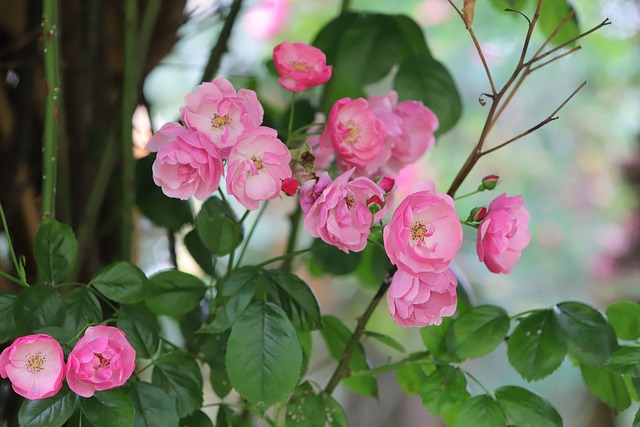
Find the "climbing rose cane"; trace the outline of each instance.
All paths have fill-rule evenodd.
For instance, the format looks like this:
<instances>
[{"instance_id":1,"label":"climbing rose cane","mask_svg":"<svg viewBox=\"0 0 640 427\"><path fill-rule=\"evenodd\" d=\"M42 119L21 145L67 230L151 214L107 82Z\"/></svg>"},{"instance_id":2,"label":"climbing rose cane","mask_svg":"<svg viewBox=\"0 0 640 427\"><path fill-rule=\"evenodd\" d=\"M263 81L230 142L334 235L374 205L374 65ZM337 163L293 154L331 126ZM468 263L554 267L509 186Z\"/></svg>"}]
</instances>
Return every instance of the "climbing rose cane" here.
<instances>
[{"instance_id":1,"label":"climbing rose cane","mask_svg":"<svg viewBox=\"0 0 640 427\"><path fill-rule=\"evenodd\" d=\"M97 391L113 389L124 384L131 375L135 367L136 352L127 340L123 331L117 328L109 326L96 326L87 328L84 335L77 343L68 357L66 376L67 382L72 391L83 397L91 397Z\"/></svg>"},{"instance_id":2,"label":"climbing rose cane","mask_svg":"<svg viewBox=\"0 0 640 427\"><path fill-rule=\"evenodd\" d=\"M61 388L64 376L64 356L60 344L50 336L43 334L35 334L21 337L15 340L12 345L5 349L0 355L0 377L9 378L16 393L30 400L42 399L55 395Z\"/></svg>"},{"instance_id":3,"label":"climbing rose cane","mask_svg":"<svg viewBox=\"0 0 640 427\"><path fill-rule=\"evenodd\" d=\"M480 261L485 263L490 272L508 274L520 258L522 250L529 244L531 235L528 229L530 214L524 207L525 203L521 196L510 197L503 193L490 203L488 212L479 225L476 246L478 256Z\"/></svg>"},{"instance_id":4,"label":"climbing rose cane","mask_svg":"<svg viewBox=\"0 0 640 427\"><path fill-rule=\"evenodd\" d=\"M310 87L322 85L330 79L332 72L332 66L326 64L326 56L321 50L315 47L298 42L294 43L284 42L275 47L273 53L273 59L275 67L280 76L278 80L282 87L293 92L300 92Z\"/></svg>"}]
</instances>

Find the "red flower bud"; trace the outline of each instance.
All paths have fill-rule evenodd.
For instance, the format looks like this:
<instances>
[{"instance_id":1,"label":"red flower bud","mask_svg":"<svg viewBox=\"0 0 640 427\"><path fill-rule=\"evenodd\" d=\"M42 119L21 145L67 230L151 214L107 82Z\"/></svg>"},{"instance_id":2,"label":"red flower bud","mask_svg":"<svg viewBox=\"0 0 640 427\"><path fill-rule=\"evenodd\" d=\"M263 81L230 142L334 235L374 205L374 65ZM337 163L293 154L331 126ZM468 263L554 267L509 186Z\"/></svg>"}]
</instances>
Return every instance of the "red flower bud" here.
<instances>
[{"instance_id":1,"label":"red flower bud","mask_svg":"<svg viewBox=\"0 0 640 427\"><path fill-rule=\"evenodd\" d=\"M474 221L478 222L482 221L487 214L489 210L485 207L481 207L479 208L474 208L471 212L471 216L473 220Z\"/></svg>"},{"instance_id":2,"label":"red flower bud","mask_svg":"<svg viewBox=\"0 0 640 427\"><path fill-rule=\"evenodd\" d=\"M294 178L287 178L283 180L282 185L282 191L286 194L290 196L292 196L296 194L297 190L300 185L299 181Z\"/></svg>"},{"instance_id":3,"label":"red flower bud","mask_svg":"<svg viewBox=\"0 0 640 427\"><path fill-rule=\"evenodd\" d=\"M496 186L499 180L499 176L497 175L488 175L483 178L481 187L485 190L493 190Z\"/></svg>"},{"instance_id":4,"label":"red flower bud","mask_svg":"<svg viewBox=\"0 0 640 427\"><path fill-rule=\"evenodd\" d=\"M395 180L394 179L387 176L386 176L382 178L378 184L385 192L386 193L390 193L392 190L395 184Z\"/></svg>"}]
</instances>

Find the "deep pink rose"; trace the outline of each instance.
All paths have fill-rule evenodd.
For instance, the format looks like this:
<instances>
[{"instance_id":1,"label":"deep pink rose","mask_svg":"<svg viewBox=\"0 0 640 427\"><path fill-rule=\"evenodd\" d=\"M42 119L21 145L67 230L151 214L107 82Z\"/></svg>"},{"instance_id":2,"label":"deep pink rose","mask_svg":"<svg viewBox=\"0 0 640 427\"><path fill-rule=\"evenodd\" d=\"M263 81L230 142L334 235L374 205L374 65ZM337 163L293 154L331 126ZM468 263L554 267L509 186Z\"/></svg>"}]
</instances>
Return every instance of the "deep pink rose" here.
<instances>
[{"instance_id":1,"label":"deep pink rose","mask_svg":"<svg viewBox=\"0 0 640 427\"><path fill-rule=\"evenodd\" d=\"M307 88L324 84L330 79L332 72L332 66L326 64L326 56L321 50L313 46L298 42L293 43L287 42L283 42L275 47L273 53L273 59L275 67L280 75L278 80L281 86L286 89L295 92L303 91Z\"/></svg>"},{"instance_id":2,"label":"deep pink rose","mask_svg":"<svg viewBox=\"0 0 640 427\"><path fill-rule=\"evenodd\" d=\"M430 325L440 325L443 317L452 316L455 312L457 304L457 297L456 292L457 280L452 271L448 269L440 273L427 273L415 276L400 270L395 273L387 294L387 301L391 316L395 322L404 327L422 327Z\"/></svg>"},{"instance_id":3,"label":"deep pink rose","mask_svg":"<svg viewBox=\"0 0 640 427\"><path fill-rule=\"evenodd\" d=\"M508 274L520 258L522 250L529 244L531 235L527 228L530 218L529 212L524 208L525 203L521 196L510 197L505 194L501 194L490 203L488 213L479 225L476 246L477 253L480 261L485 263L490 272Z\"/></svg>"},{"instance_id":4,"label":"deep pink rose","mask_svg":"<svg viewBox=\"0 0 640 427\"><path fill-rule=\"evenodd\" d=\"M209 141L197 132L184 128L177 123L171 122L163 125L152 137L145 148L149 151L158 153L152 167L154 183L161 187L165 195L172 198L187 199L193 196L200 200L208 198L218 187L223 171L222 159L218 149Z\"/></svg>"},{"instance_id":5,"label":"deep pink rose","mask_svg":"<svg viewBox=\"0 0 640 427\"><path fill-rule=\"evenodd\" d=\"M339 176L322 191L306 214L304 225L308 232L314 237L318 237L348 254L349 250L358 252L365 248L369 236L372 222L380 220L385 214L385 208L373 215L368 207L368 202L372 196L377 196L384 200L384 190L368 178L361 177L348 181L355 169L351 169Z\"/></svg>"},{"instance_id":6,"label":"deep pink rose","mask_svg":"<svg viewBox=\"0 0 640 427\"><path fill-rule=\"evenodd\" d=\"M277 138L277 132L273 129L266 127L261 127L245 132L237 144L231 151L228 162L227 185L227 192L235 197L246 209L253 210L258 208L260 201L274 199L279 196L282 186L282 181L293 176L290 166L291 155L286 145Z\"/></svg>"},{"instance_id":7,"label":"deep pink rose","mask_svg":"<svg viewBox=\"0 0 640 427\"><path fill-rule=\"evenodd\" d=\"M9 378L16 393L30 400L42 399L55 395L61 388L64 376L64 356L60 344L50 336L43 334L35 334L18 338L0 354L0 377Z\"/></svg>"},{"instance_id":8,"label":"deep pink rose","mask_svg":"<svg viewBox=\"0 0 640 427\"><path fill-rule=\"evenodd\" d=\"M343 172L356 167L355 175L372 177L389 158L391 149L383 143L387 135L387 130L383 122L370 110L368 100L361 98L355 99L343 98L335 103L331 109L327 123L319 140L320 146L324 152L334 151L338 165Z\"/></svg>"},{"instance_id":9,"label":"deep pink rose","mask_svg":"<svg viewBox=\"0 0 640 427\"><path fill-rule=\"evenodd\" d=\"M133 373L135 365L136 352L127 340L123 331L115 327L107 326L96 326L87 328L84 335L76 344L68 357L66 375L67 382L72 391L81 396L87 398L93 396L95 391L109 390L123 385Z\"/></svg>"},{"instance_id":10,"label":"deep pink rose","mask_svg":"<svg viewBox=\"0 0 640 427\"><path fill-rule=\"evenodd\" d=\"M205 82L195 88L193 92L186 95L185 100L186 105L180 108L182 120L188 128L195 130L207 136L219 149L224 159L226 159L232 147L236 144L239 137L245 130L255 128L261 125L263 118L264 111L254 91L246 89L241 89L237 92L226 78L219 77L210 82Z\"/></svg>"},{"instance_id":11,"label":"deep pink rose","mask_svg":"<svg viewBox=\"0 0 640 427\"><path fill-rule=\"evenodd\" d=\"M461 224L456 213L453 200L448 195L436 193L435 184L431 181L419 181L413 187L410 195L403 200L394 213L390 222L384 229L383 234L385 250L391 261L400 269L415 275L426 273L445 271L456 255L462 243L463 234Z\"/></svg>"},{"instance_id":12,"label":"deep pink rose","mask_svg":"<svg viewBox=\"0 0 640 427\"><path fill-rule=\"evenodd\" d=\"M332 181L328 173L324 172L318 177L311 179L309 179L302 184L300 190L300 196L299 200L302 212L306 215L313 204L323 192L331 183Z\"/></svg>"}]
</instances>

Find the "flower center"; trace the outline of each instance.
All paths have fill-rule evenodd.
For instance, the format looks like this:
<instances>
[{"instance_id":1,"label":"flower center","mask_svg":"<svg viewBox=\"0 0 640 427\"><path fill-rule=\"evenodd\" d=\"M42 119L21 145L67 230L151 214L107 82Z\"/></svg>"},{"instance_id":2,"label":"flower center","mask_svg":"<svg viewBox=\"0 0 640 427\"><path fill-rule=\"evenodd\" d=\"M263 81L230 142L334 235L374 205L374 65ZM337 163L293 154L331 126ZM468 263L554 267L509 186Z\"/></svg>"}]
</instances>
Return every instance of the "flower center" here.
<instances>
[{"instance_id":1,"label":"flower center","mask_svg":"<svg viewBox=\"0 0 640 427\"><path fill-rule=\"evenodd\" d=\"M302 71L309 72L312 70L307 63L300 61L293 61L290 65L294 71Z\"/></svg>"},{"instance_id":2,"label":"flower center","mask_svg":"<svg viewBox=\"0 0 640 427\"><path fill-rule=\"evenodd\" d=\"M255 166L258 170L261 170L264 166L262 160L253 155L250 159L252 160Z\"/></svg>"},{"instance_id":3,"label":"flower center","mask_svg":"<svg viewBox=\"0 0 640 427\"><path fill-rule=\"evenodd\" d=\"M110 359L105 358L101 353L94 353L94 356L100 361L99 365L94 366L94 370L97 370L110 367Z\"/></svg>"},{"instance_id":4,"label":"flower center","mask_svg":"<svg viewBox=\"0 0 640 427\"><path fill-rule=\"evenodd\" d=\"M226 115L221 116L216 113L214 113L211 120L211 126L212 128L219 129L228 125L231 123L231 118L230 118Z\"/></svg>"},{"instance_id":5,"label":"flower center","mask_svg":"<svg viewBox=\"0 0 640 427\"><path fill-rule=\"evenodd\" d=\"M44 365L46 361L46 356L39 351L34 354L27 354L27 361L26 368L28 372L32 374L36 374L44 370Z\"/></svg>"},{"instance_id":6,"label":"flower center","mask_svg":"<svg viewBox=\"0 0 640 427\"><path fill-rule=\"evenodd\" d=\"M344 140L344 142L351 145L356 143L359 141L360 131L360 126L352 121L350 120L346 123L346 128L347 126L348 130L347 134Z\"/></svg>"},{"instance_id":7,"label":"flower center","mask_svg":"<svg viewBox=\"0 0 640 427\"><path fill-rule=\"evenodd\" d=\"M354 196L352 194L348 194L348 195L344 197L344 199L348 209L350 210L355 202Z\"/></svg>"},{"instance_id":8,"label":"flower center","mask_svg":"<svg viewBox=\"0 0 640 427\"><path fill-rule=\"evenodd\" d=\"M435 232L433 225L428 222L426 226L422 220L418 220L410 227L411 235L412 240L419 240L423 242L425 237L430 237Z\"/></svg>"}]
</instances>

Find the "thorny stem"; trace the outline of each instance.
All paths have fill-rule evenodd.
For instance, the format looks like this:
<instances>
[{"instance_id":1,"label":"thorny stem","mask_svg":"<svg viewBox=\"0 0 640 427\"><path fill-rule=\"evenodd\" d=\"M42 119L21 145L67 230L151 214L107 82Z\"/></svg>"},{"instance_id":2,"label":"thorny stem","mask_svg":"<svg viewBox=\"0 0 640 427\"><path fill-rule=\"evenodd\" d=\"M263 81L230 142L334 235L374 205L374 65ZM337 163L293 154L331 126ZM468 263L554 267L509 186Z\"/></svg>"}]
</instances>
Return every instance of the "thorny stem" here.
<instances>
[{"instance_id":1,"label":"thorny stem","mask_svg":"<svg viewBox=\"0 0 640 427\"><path fill-rule=\"evenodd\" d=\"M61 93L61 88L59 58L59 13L58 0L43 0L42 34L44 62L45 84L45 112L43 138L42 212L42 222L49 221L55 219L55 204L57 169L58 133L58 123Z\"/></svg>"},{"instance_id":2,"label":"thorny stem","mask_svg":"<svg viewBox=\"0 0 640 427\"><path fill-rule=\"evenodd\" d=\"M365 330L366 325L378 304L390 286L392 277L397 268L393 266L389 271L386 278L382 282L380 287L367 307L362 315L358 320L356 328L345 348L342 356L337 367L325 388L326 394L331 394L335 389L342 379L349 375L348 368L348 364L353 352L358 344Z\"/></svg>"},{"instance_id":3,"label":"thorny stem","mask_svg":"<svg viewBox=\"0 0 640 427\"><path fill-rule=\"evenodd\" d=\"M237 17L242 5L242 0L234 0L227 15L217 41L211 52L208 62L205 67L201 80L204 81L210 81L215 77L219 69L222 57L228 50L228 42Z\"/></svg>"}]
</instances>

